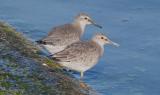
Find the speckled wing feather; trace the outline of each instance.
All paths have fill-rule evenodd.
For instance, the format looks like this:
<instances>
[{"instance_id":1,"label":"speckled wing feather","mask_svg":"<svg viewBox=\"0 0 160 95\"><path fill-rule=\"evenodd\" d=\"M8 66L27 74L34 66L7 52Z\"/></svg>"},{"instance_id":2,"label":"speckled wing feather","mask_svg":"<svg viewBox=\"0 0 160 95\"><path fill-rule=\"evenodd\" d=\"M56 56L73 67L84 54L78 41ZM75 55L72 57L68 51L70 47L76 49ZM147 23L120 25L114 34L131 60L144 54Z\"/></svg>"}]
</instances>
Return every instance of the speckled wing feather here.
<instances>
[{"instance_id":1,"label":"speckled wing feather","mask_svg":"<svg viewBox=\"0 0 160 95\"><path fill-rule=\"evenodd\" d=\"M64 24L66 25L59 26L53 29L53 31L51 31L48 35L48 36L41 40L46 44L51 45L58 45L56 44L62 45L60 44L64 45L63 44L71 43L69 42L76 40L74 41L79 40L80 33L79 35L79 33L80 29L79 31L71 24Z\"/></svg>"},{"instance_id":2,"label":"speckled wing feather","mask_svg":"<svg viewBox=\"0 0 160 95\"><path fill-rule=\"evenodd\" d=\"M82 62L82 63L86 61L87 60L93 59L94 57L96 58L100 56L100 47L96 45L92 42L78 42L74 43L67 47L67 48L60 52L55 54L53 59L57 60L59 62L68 62L72 61L73 63L76 62Z\"/></svg>"}]
</instances>

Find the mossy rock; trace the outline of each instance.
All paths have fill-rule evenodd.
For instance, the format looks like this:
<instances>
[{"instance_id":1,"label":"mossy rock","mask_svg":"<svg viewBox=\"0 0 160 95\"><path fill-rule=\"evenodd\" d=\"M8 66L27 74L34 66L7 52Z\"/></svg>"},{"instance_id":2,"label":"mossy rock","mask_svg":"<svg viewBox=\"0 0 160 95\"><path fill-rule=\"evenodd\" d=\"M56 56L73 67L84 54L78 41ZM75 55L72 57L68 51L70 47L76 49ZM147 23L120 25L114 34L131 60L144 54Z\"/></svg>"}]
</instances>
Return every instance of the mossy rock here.
<instances>
[{"instance_id":1,"label":"mossy rock","mask_svg":"<svg viewBox=\"0 0 160 95\"><path fill-rule=\"evenodd\" d=\"M95 91L91 89L91 88L81 81L77 79L76 79L71 75L66 72L64 72L58 64L56 64L50 59L44 56L39 55L38 52L40 52L40 50L33 43L29 41L25 38L13 28L9 25L5 23L1 22L0 23L0 95L96 95ZM42 64L47 64L47 66L43 66Z\"/></svg>"}]
</instances>

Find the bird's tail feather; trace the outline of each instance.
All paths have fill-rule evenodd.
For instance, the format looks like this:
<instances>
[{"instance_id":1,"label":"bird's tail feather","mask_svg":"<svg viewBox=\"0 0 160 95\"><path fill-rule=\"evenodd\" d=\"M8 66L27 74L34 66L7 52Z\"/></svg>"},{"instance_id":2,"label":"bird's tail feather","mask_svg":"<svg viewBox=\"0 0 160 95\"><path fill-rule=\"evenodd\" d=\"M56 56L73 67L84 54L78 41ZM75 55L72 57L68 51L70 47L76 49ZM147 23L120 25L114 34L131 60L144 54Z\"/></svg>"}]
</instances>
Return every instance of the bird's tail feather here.
<instances>
[{"instance_id":1,"label":"bird's tail feather","mask_svg":"<svg viewBox=\"0 0 160 95\"><path fill-rule=\"evenodd\" d=\"M37 40L39 41L35 41L39 44L45 44L47 43L41 40Z\"/></svg>"},{"instance_id":2,"label":"bird's tail feather","mask_svg":"<svg viewBox=\"0 0 160 95\"><path fill-rule=\"evenodd\" d=\"M51 58L56 62L71 62L67 60L62 60L60 59L64 57L57 57L59 58L55 57Z\"/></svg>"}]
</instances>

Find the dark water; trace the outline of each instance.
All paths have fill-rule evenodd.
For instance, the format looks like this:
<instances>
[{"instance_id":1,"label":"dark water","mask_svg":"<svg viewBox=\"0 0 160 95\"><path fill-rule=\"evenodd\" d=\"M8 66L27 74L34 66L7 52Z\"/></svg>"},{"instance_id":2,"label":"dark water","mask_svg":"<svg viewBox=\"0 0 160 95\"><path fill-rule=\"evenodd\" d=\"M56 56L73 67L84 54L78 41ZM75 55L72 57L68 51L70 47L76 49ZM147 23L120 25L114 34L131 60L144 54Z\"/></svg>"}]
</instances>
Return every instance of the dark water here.
<instances>
[{"instance_id":1,"label":"dark water","mask_svg":"<svg viewBox=\"0 0 160 95\"><path fill-rule=\"evenodd\" d=\"M103 30L98 29L92 26L87 27L84 39L88 39L97 31L101 31L107 34L109 38L121 45L119 48L109 46L105 48L105 53L97 65L92 69L86 72L84 80L85 81L94 88L100 93L104 95L160 95L160 45L160 0L83 0L85 1L79 0L41 0L0 0L0 20L6 21L10 23L17 28L18 31L23 31L23 33L33 41L42 38L53 27L64 23L71 22L73 17L80 12L86 12L91 15L94 19L104 27Z\"/></svg>"}]
</instances>

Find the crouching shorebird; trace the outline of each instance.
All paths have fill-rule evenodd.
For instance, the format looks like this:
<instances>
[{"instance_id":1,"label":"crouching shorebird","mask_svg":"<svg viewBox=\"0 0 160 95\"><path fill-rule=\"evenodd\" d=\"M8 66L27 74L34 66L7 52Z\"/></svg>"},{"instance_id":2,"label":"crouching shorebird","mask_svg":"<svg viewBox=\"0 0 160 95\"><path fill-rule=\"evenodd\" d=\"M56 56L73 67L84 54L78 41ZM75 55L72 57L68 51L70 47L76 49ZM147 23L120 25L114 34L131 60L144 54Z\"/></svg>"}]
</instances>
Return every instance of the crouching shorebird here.
<instances>
[{"instance_id":1,"label":"crouching shorebird","mask_svg":"<svg viewBox=\"0 0 160 95\"><path fill-rule=\"evenodd\" d=\"M49 33L47 36L42 39L38 41L35 41L38 43L48 50L49 53L53 54L57 52L61 51L69 45L80 40L80 38L83 34L85 30L85 26L91 24L92 24L100 28L102 28L102 27L94 22L88 15L84 13L81 13L75 17L74 22L70 24L66 24L56 27L50 32Z\"/></svg>"},{"instance_id":2,"label":"crouching shorebird","mask_svg":"<svg viewBox=\"0 0 160 95\"><path fill-rule=\"evenodd\" d=\"M104 49L104 45L107 44L111 44L116 46L120 46L117 43L113 42L104 35L102 34L97 34L91 39L93 40L87 41L79 41L70 45L64 49L64 50L53 55L53 60L54 60L61 65L69 69L77 71L81 73L81 78L83 77L83 73L94 66L95 64L96 66L97 62L102 55L103 55Z\"/></svg>"}]
</instances>

